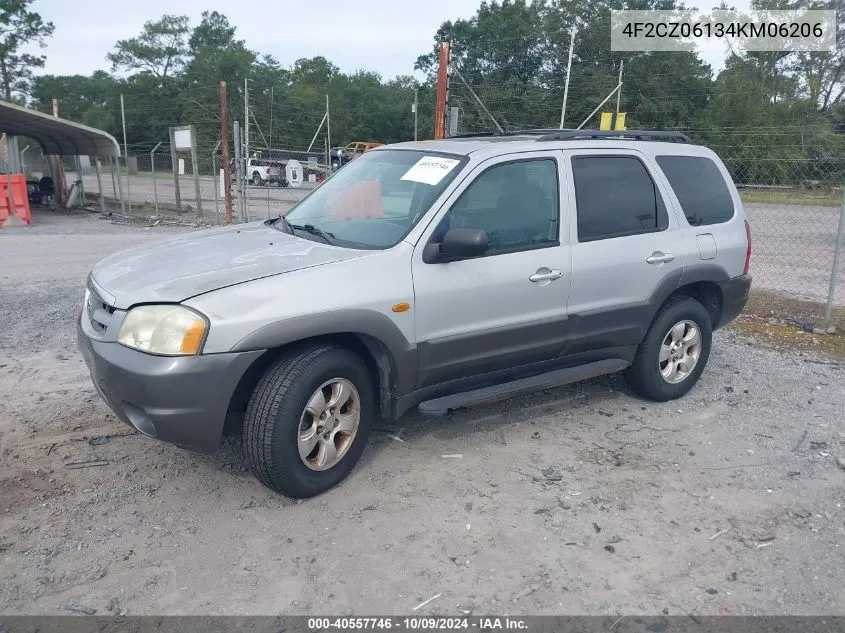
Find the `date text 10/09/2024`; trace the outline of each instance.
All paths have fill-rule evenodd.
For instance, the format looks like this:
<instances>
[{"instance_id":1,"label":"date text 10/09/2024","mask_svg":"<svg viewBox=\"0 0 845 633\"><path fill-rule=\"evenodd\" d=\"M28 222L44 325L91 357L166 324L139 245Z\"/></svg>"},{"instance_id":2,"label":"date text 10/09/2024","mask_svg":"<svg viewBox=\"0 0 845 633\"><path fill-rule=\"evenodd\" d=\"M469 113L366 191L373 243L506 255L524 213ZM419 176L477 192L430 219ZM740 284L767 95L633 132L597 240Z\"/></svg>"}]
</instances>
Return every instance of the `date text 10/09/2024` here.
<instances>
[{"instance_id":1,"label":"date text 10/09/2024","mask_svg":"<svg viewBox=\"0 0 845 633\"><path fill-rule=\"evenodd\" d=\"M527 631L528 627L525 619L508 617L426 617L339 617L335 618L329 617L308 618L308 629L315 632L337 630L422 630L435 631L458 630L494 631L501 630Z\"/></svg>"}]
</instances>

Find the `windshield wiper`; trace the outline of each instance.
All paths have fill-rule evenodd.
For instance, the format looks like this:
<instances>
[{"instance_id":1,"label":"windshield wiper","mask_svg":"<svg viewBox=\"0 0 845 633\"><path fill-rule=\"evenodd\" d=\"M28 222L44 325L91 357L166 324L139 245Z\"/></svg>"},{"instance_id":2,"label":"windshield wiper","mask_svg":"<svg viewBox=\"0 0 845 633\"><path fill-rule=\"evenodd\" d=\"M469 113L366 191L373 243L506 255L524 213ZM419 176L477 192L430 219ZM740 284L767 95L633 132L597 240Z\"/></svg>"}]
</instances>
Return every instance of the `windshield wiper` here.
<instances>
[{"instance_id":1,"label":"windshield wiper","mask_svg":"<svg viewBox=\"0 0 845 633\"><path fill-rule=\"evenodd\" d=\"M327 244L334 244L336 240L335 234L323 230L311 224L306 224L302 225L290 223L280 215L288 227L293 230L299 230L314 235L323 239Z\"/></svg>"},{"instance_id":2,"label":"windshield wiper","mask_svg":"<svg viewBox=\"0 0 845 633\"><path fill-rule=\"evenodd\" d=\"M311 224L293 224L288 221L284 215L280 215L268 221L268 224L275 227L277 223L281 223L281 230L292 235L296 231L302 231L316 236L321 238L327 243L334 244L336 240L336 236L332 233L321 229Z\"/></svg>"}]
</instances>

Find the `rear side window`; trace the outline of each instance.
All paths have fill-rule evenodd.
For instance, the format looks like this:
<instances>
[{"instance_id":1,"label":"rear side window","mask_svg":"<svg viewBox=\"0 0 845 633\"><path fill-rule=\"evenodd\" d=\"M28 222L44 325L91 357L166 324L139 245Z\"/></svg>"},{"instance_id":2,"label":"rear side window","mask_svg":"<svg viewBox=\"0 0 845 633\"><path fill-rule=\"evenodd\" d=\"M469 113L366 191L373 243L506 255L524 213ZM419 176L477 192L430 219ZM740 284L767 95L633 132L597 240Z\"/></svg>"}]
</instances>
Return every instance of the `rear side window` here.
<instances>
[{"instance_id":1,"label":"rear side window","mask_svg":"<svg viewBox=\"0 0 845 633\"><path fill-rule=\"evenodd\" d=\"M635 157L623 156L582 156L572 158L577 210L578 240L584 242L661 231L668 228L668 215L661 197L651 177L642 162Z\"/></svg>"},{"instance_id":2,"label":"rear side window","mask_svg":"<svg viewBox=\"0 0 845 633\"><path fill-rule=\"evenodd\" d=\"M691 156L657 156L656 161L665 174L677 197L688 222L692 226L716 224L730 220L734 214L734 204L729 190L716 164L710 158Z\"/></svg>"}]
</instances>

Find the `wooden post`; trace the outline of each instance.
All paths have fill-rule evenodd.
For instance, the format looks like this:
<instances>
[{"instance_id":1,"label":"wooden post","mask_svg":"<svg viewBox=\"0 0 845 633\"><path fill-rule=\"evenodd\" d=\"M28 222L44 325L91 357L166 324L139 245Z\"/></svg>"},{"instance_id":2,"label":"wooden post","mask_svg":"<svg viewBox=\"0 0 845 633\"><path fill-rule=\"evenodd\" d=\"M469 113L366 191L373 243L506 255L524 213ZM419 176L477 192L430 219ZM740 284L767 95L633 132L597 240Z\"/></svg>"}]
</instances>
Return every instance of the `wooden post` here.
<instances>
[{"instance_id":1,"label":"wooden post","mask_svg":"<svg viewBox=\"0 0 845 633\"><path fill-rule=\"evenodd\" d=\"M227 86L225 81L221 81L219 89L220 105L221 131L222 155L224 186L224 224L231 224L233 220L231 185L231 179L228 134L228 111ZM220 177L216 173L215 178Z\"/></svg>"},{"instance_id":2,"label":"wooden post","mask_svg":"<svg viewBox=\"0 0 845 633\"><path fill-rule=\"evenodd\" d=\"M439 46L439 62L437 83L435 112L434 135L434 139L445 139L446 102L447 98L447 82L448 68L449 46L447 42L441 42Z\"/></svg>"}]
</instances>

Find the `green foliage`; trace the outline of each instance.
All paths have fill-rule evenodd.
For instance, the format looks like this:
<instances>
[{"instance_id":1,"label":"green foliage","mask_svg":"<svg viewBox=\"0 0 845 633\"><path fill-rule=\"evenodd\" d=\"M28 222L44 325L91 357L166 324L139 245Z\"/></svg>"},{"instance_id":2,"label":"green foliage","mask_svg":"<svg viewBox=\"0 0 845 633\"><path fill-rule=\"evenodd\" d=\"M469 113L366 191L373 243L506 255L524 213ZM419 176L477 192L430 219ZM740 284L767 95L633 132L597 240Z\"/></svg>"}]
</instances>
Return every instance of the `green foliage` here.
<instances>
[{"instance_id":1,"label":"green foliage","mask_svg":"<svg viewBox=\"0 0 845 633\"><path fill-rule=\"evenodd\" d=\"M34 43L44 47L46 38L52 35L54 28L52 23L44 21L38 13L28 10L34 0L1 0L0 5L0 87L4 99L11 102L17 95L26 95L29 91L33 77L33 69L44 67L45 56L23 52L24 47Z\"/></svg>"},{"instance_id":2,"label":"green foliage","mask_svg":"<svg viewBox=\"0 0 845 633\"><path fill-rule=\"evenodd\" d=\"M164 15L159 20L146 22L139 37L118 41L113 52L107 54L107 59L112 62L113 70L123 70L150 74L163 81L177 73L184 64L184 58L188 51L186 39L189 32L189 20L188 16Z\"/></svg>"}]
</instances>

